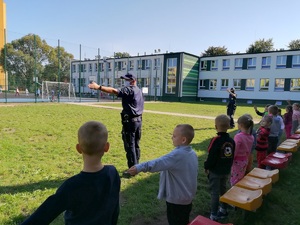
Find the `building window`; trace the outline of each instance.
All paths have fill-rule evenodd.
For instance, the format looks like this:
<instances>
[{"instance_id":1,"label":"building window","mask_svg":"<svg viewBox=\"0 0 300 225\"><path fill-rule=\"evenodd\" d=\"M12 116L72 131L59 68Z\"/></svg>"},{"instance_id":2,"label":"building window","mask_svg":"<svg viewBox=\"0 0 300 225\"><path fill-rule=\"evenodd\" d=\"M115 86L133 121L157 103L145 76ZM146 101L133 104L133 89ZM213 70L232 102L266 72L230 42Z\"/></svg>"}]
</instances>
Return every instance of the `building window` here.
<instances>
[{"instance_id":1,"label":"building window","mask_svg":"<svg viewBox=\"0 0 300 225\"><path fill-rule=\"evenodd\" d=\"M119 62L115 62L114 64L115 66L115 70L120 71L122 70L122 64L121 66L122 62L120 60Z\"/></svg>"},{"instance_id":2,"label":"building window","mask_svg":"<svg viewBox=\"0 0 300 225\"><path fill-rule=\"evenodd\" d=\"M217 83L217 79L210 79L209 82L209 90L216 90Z\"/></svg>"},{"instance_id":3,"label":"building window","mask_svg":"<svg viewBox=\"0 0 300 225\"><path fill-rule=\"evenodd\" d=\"M211 63L211 70L213 71L217 71L218 69L218 60L212 60Z\"/></svg>"},{"instance_id":4,"label":"building window","mask_svg":"<svg viewBox=\"0 0 300 225\"><path fill-rule=\"evenodd\" d=\"M248 91L254 91L255 81L255 79L247 79L246 81L246 85L245 90Z\"/></svg>"},{"instance_id":5,"label":"building window","mask_svg":"<svg viewBox=\"0 0 300 225\"><path fill-rule=\"evenodd\" d=\"M260 91L268 91L269 87L269 79L267 78L263 78L261 79L260 80Z\"/></svg>"},{"instance_id":6,"label":"building window","mask_svg":"<svg viewBox=\"0 0 300 225\"><path fill-rule=\"evenodd\" d=\"M229 80L227 79L221 79L221 90L227 90L227 89L229 86Z\"/></svg>"},{"instance_id":7,"label":"building window","mask_svg":"<svg viewBox=\"0 0 300 225\"><path fill-rule=\"evenodd\" d=\"M156 58L155 60L154 58L154 69L159 69L160 67L160 58Z\"/></svg>"},{"instance_id":8,"label":"building window","mask_svg":"<svg viewBox=\"0 0 300 225\"><path fill-rule=\"evenodd\" d=\"M130 60L129 63L129 70L134 70L134 60Z\"/></svg>"},{"instance_id":9,"label":"building window","mask_svg":"<svg viewBox=\"0 0 300 225\"><path fill-rule=\"evenodd\" d=\"M293 55L292 62L292 68L300 68L300 55Z\"/></svg>"},{"instance_id":10,"label":"building window","mask_svg":"<svg viewBox=\"0 0 300 225\"><path fill-rule=\"evenodd\" d=\"M242 58L239 58L235 59L235 70L242 70L243 60Z\"/></svg>"},{"instance_id":11,"label":"building window","mask_svg":"<svg viewBox=\"0 0 300 225\"><path fill-rule=\"evenodd\" d=\"M80 87L85 87L86 85L86 79L84 78L79 78L78 81Z\"/></svg>"},{"instance_id":12,"label":"building window","mask_svg":"<svg viewBox=\"0 0 300 225\"><path fill-rule=\"evenodd\" d=\"M76 65L73 64L72 67L72 72L75 73L76 73Z\"/></svg>"},{"instance_id":13,"label":"building window","mask_svg":"<svg viewBox=\"0 0 300 225\"><path fill-rule=\"evenodd\" d=\"M267 57L262 57L262 69L270 69L271 61L271 57L269 56Z\"/></svg>"},{"instance_id":14,"label":"building window","mask_svg":"<svg viewBox=\"0 0 300 225\"><path fill-rule=\"evenodd\" d=\"M89 63L89 72L92 72L92 63Z\"/></svg>"},{"instance_id":15,"label":"building window","mask_svg":"<svg viewBox=\"0 0 300 225\"><path fill-rule=\"evenodd\" d=\"M199 80L199 89L205 89L205 83L203 79Z\"/></svg>"},{"instance_id":16,"label":"building window","mask_svg":"<svg viewBox=\"0 0 300 225\"><path fill-rule=\"evenodd\" d=\"M201 61L201 70L206 70L207 66L207 61Z\"/></svg>"},{"instance_id":17,"label":"building window","mask_svg":"<svg viewBox=\"0 0 300 225\"><path fill-rule=\"evenodd\" d=\"M108 64L108 70L111 71L112 71L112 63L110 62L108 62L107 66Z\"/></svg>"},{"instance_id":18,"label":"building window","mask_svg":"<svg viewBox=\"0 0 300 225\"><path fill-rule=\"evenodd\" d=\"M177 58L170 58L168 59L167 60L167 76L166 89L166 93L171 94L175 94L176 90L176 83L177 65Z\"/></svg>"},{"instance_id":19,"label":"building window","mask_svg":"<svg viewBox=\"0 0 300 225\"><path fill-rule=\"evenodd\" d=\"M150 60L148 59L149 60L145 60L145 69L150 69Z\"/></svg>"},{"instance_id":20,"label":"building window","mask_svg":"<svg viewBox=\"0 0 300 225\"><path fill-rule=\"evenodd\" d=\"M95 72L99 71L98 70L98 64L96 63L94 64Z\"/></svg>"},{"instance_id":21,"label":"building window","mask_svg":"<svg viewBox=\"0 0 300 225\"><path fill-rule=\"evenodd\" d=\"M127 70L127 61L123 61L121 62L122 66L122 70Z\"/></svg>"},{"instance_id":22,"label":"building window","mask_svg":"<svg viewBox=\"0 0 300 225\"><path fill-rule=\"evenodd\" d=\"M141 70L142 68L142 60L137 60L137 69Z\"/></svg>"},{"instance_id":23,"label":"building window","mask_svg":"<svg viewBox=\"0 0 300 225\"><path fill-rule=\"evenodd\" d=\"M222 64L222 70L229 70L230 68L230 59L223 59Z\"/></svg>"},{"instance_id":24,"label":"building window","mask_svg":"<svg viewBox=\"0 0 300 225\"><path fill-rule=\"evenodd\" d=\"M79 64L78 66L80 67L81 65L81 70L79 71L83 72L86 72L86 64Z\"/></svg>"},{"instance_id":25,"label":"building window","mask_svg":"<svg viewBox=\"0 0 300 225\"><path fill-rule=\"evenodd\" d=\"M276 64L276 68L286 68L286 66L287 56L285 55L283 56L277 56Z\"/></svg>"},{"instance_id":26,"label":"building window","mask_svg":"<svg viewBox=\"0 0 300 225\"><path fill-rule=\"evenodd\" d=\"M275 79L275 91L284 91L284 83L285 79Z\"/></svg>"},{"instance_id":27,"label":"building window","mask_svg":"<svg viewBox=\"0 0 300 225\"><path fill-rule=\"evenodd\" d=\"M241 79L233 79L233 85L236 90L240 90L241 88Z\"/></svg>"},{"instance_id":28,"label":"building window","mask_svg":"<svg viewBox=\"0 0 300 225\"><path fill-rule=\"evenodd\" d=\"M253 58L248 58L247 63L247 68L248 70L252 70L256 69L256 58L255 57Z\"/></svg>"},{"instance_id":29,"label":"building window","mask_svg":"<svg viewBox=\"0 0 300 225\"><path fill-rule=\"evenodd\" d=\"M291 79L291 91L300 91L300 78L296 78L298 79Z\"/></svg>"},{"instance_id":30,"label":"building window","mask_svg":"<svg viewBox=\"0 0 300 225\"><path fill-rule=\"evenodd\" d=\"M99 69L100 71L104 71L104 64L103 63L99 63Z\"/></svg>"}]
</instances>

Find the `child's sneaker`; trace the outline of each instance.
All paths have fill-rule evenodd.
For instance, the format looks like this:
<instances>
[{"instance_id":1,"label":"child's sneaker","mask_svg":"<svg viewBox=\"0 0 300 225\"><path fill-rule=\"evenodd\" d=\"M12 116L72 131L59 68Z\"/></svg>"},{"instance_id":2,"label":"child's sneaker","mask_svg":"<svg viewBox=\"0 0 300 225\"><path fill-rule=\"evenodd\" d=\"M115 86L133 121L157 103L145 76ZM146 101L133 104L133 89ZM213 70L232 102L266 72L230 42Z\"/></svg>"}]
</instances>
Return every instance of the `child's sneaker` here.
<instances>
[{"instance_id":1,"label":"child's sneaker","mask_svg":"<svg viewBox=\"0 0 300 225\"><path fill-rule=\"evenodd\" d=\"M228 212L227 211L223 211L223 212L220 210L219 209L217 216L219 219L223 219L227 217L228 216Z\"/></svg>"},{"instance_id":2,"label":"child's sneaker","mask_svg":"<svg viewBox=\"0 0 300 225\"><path fill-rule=\"evenodd\" d=\"M218 221L219 217L218 219L218 216L211 213L210 216L210 220L214 221Z\"/></svg>"}]
</instances>

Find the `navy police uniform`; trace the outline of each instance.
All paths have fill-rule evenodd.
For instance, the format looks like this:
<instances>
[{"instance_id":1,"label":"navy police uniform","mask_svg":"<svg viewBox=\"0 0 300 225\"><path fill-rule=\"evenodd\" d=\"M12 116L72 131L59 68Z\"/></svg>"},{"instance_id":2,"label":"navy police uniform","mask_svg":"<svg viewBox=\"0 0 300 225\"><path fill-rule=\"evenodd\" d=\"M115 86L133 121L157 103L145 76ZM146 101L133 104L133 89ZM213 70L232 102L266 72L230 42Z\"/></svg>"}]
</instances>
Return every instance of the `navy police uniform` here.
<instances>
[{"instance_id":1,"label":"navy police uniform","mask_svg":"<svg viewBox=\"0 0 300 225\"><path fill-rule=\"evenodd\" d=\"M227 105L227 114L230 118L230 126L231 128L235 127L234 120L233 118L235 113L236 107L236 96L232 95L229 92L229 101ZM230 92L235 93L234 89L232 87Z\"/></svg>"},{"instance_id":2,"label":"navy police uniform","mask_svg":"<svg viewBox=\"0 0 300 225\"><path fill-rule=\"evenodd\" d=\"M140 150L139 143L141 136L142 119L142 115L144 108L144 100L142 92L136 85L131 85L118 89L118 97L122 98L122 105L123 109L121 113L122 127L122 137L124 145L124 148L126 152L127 163L129 168L139 163L140 155ZM127 74L121 77L122 79L131 80L136 80L135 76L131 74Z\"/></svg>"}]
</instances>

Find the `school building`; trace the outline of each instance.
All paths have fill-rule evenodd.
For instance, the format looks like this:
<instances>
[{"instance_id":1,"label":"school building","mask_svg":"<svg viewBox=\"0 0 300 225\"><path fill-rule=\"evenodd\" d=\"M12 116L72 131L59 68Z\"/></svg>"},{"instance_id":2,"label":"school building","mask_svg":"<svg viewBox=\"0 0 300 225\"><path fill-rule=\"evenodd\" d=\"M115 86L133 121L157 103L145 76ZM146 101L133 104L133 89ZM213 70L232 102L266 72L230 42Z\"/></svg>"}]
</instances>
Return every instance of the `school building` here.
<instances>
[{"instance_id":1,"label":"school building","mask_svg":"<svg viewBox=\"0 0 300 225\"><path fill-rule=\"evenodd\" d=\"M88 87L89 81L95 81L100 84L106 86L111 86L117 88L124 86L124 82L120 77L128 73L134 74L137 78L137 85L142 89L146 99L154 100L155 99L165 101L196 101L197 99L199 70L199 57L185 52L178 52L176 53L152 54L150 55L136 56L125 58L106 58L91 60L87 59L82 61L74 60L71 63L71 81L75 88L75 93L82 93L85 95L92 92Z\"/></svg>"},{"instance_id":2,"label":"school building","mask_svg":"<svg viewBox=\"0 0 300 225\"><path fill-rule=\"evenodd\" d=\"M6 21L6 6L3 0L0 0L0 50L4 48L5 40L3 39L5 39ZM5 78L6 78L4 70L4 67L3 69L1 65L0 68L0 86L1 90L5 90L7 89L6 84L7 86L7 82L5 82Z\"/></svg>"},{"instance_id":3,"label":"school building","mask_svg":"<svg viewBox=\"0 0 300 225\"><path fill-rule=\"evenodd\" d=\"M225 89L235 87L239 102L246 102L250 104L255 103L264 102L274 104L276 100L278 105L283 104L288 99L298 101L300 97L300 50L284 50L282 51L277 51L252 54L238 54L210 57L202 57L200 62L199 83L198 97L204 100L208 99L213 100L220 100L225 101L228 95Z\"/></svg>"},{"instance_id":4,"label":"school building","mask_svg":"<svg viewBox=\"0 0 300 225\"><path fill-rule=\"evenodd\" d=\"M93 80L103 85L119 88L124 84L120 77L128 72L137 76L138 80L138 86L143 89L146 98L167 101L211 101L226 102L228 95L225 89L234 87L238 96L238 102L242 102L250 104L264 103L264 102L281 104L288 99L296 101L300 98L300 50L284 50L261 53L249 54L234 54L210 57L200 57L184 52L154 54L139 56L134 56L127 58L105 58L98 60L75 60L71 62L71 82L75 85L76 92L87 93L92 92L87 86L89 82Z\"/></svg>"}]
</instances>

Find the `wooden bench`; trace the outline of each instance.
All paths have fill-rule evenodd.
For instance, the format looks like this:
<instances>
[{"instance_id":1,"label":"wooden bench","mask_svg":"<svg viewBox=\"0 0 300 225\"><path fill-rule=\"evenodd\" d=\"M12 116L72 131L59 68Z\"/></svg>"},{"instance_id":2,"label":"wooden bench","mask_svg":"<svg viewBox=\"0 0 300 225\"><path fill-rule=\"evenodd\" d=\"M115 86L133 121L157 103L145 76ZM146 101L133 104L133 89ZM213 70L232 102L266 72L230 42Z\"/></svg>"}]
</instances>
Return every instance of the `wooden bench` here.
<instances>
[{"instance_id":1,"label":"wooden bench","mask_svg":"<svg viewBox=\"0 0 300 225\"><path fill-rule=\"evenodd\" d=\"M290 152L296 152L298 148L297 144L295 144L290 142L286 142L281 144L277 147L277 150L281 151Z\"/></svg>"},{"instance_id":2,"label":"wooden bench","mask_svg":"<svg viewBox=\"0 0 300 225\"><path fill-rule=\"evenodd\" d=\"M262 202L262 195L263 193L261 189L257 190L251 190L235 186L232 186L226 193L220 197L220 201L249 211L254 211L261 206Z\"/></svg>"},{"instance_id":3,"label":"wooden bench","mask_svg":"<svg viewBox=\"0 0 300 225\"><path fill-rule=\"evenodd\" d=\"M267 170L259 168L252 168L254 169L247 174L249 176L251 176L261 178L270 178L272 179L272 183L276 183L279 179L279 171L278 169L272 170Z\"/></svg>"},{"instance_id":4,"label":"wooden bench","mask_svg":"<svg viewBox=\"0 0 300 225\"><path fill-rule=\"evenodd\" d=\"M245 188L251 190L257 190L261 189L264 196L265 195L266 195L271 191L272 187L272 179L270 178L259 178L247 175L237 183L235 185L239 187Z\"/></svg>"},{"instance_id":5,"label":"wooden bench","mask_svg":"<svg viewBox=\"0 0 300 225\"><path fill-rule=\"evenodd\" d=\"M211 220L208 218L204 217L200 215L198 215L193 221L188 224L189 225L220 225L222 224L215 221ZM228 224L224 224L227 225L234 225L230 223L226 223Z\"/></svg>"},{"instance_id":6,"label":"wooden bench","mask_svg":"<svg viewBox=\"0 0 300 225\"><path fill-rule=\"evenodd\" d=\"M300 139L287 139L280 144L283 144L288 143L286 144L292 143L296 144L298 148L300 145Z\"/></svg>"}]
</instances>

